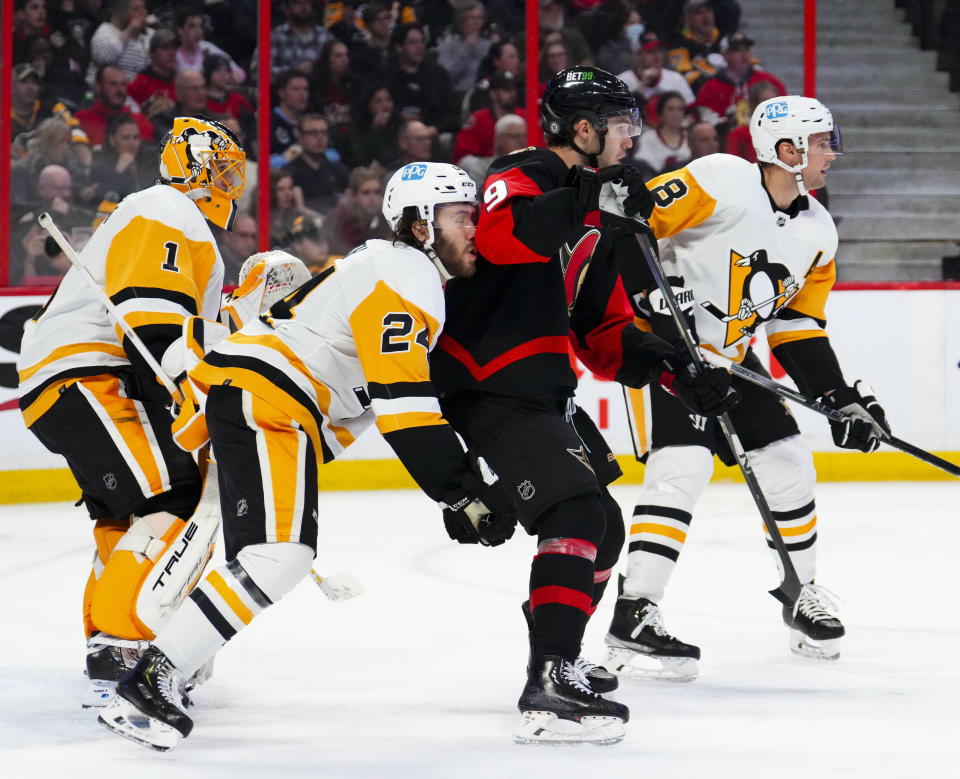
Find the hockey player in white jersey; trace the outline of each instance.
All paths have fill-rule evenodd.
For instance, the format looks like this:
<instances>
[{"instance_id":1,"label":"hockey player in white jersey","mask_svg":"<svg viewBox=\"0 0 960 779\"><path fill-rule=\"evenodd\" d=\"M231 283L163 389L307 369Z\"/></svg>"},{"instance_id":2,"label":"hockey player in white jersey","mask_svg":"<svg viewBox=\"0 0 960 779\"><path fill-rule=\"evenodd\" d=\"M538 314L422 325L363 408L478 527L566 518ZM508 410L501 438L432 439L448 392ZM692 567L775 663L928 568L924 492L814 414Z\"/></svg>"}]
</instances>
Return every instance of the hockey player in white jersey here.
<instances>
[{"instance_id":1,"label":"hockey player in white jersey","mask_svg":"<svg viewBox=\"0 0 960 779\"><path fill-rule=\"evenodd\" d=\"M838 127L830 111L816 99L788 95L759 104L751 119L751 136L758 155L758 166L727 154L710 155L647 183L658 203L649 222L659 241L660 255L671 282L693 292L678 295L704 349L712 350L764 373L748 342L762 325L773 353L803 392L847 413L852 421L831 424L837 446L872 452L889 430L882 408L864 382L846 382L825 330L825 303L836 276L834 260L838 234L829 213L807 192L823 187L829 168L842 149ZM636 678L694 679L700 649L672 637L663 625L659 604L686 538L695 506L711 476L714 453L729 465L735 462L713 420L692 415L658 387L650 387L648 416L653 428L643 487L630 527L627 571L606 640L610 651L609 668ZM733 382L744 401L730 413L803 586L795 608L783 612L793 651L821 658L837 658L844 628L828 593L815 582L817 526L812 457L789 410L776 396L734 377ZM655 286L643 303L651 329L671 339L678 332ZM638 425L644 425L642 402L635 394L633 406Z\"/></svg>"},{"instance_id":2,"label":"hockey player in white jersey","mask_svg":"<svg viewBox=\"0 0 960 779\"><path fill-rule=\"evenodd\" d=\"M475 186L463 170L447 164L425 162L406 165L393 175L386 189L383 212L394 231L393 241L371 240L351 252L214 347L188 375L202 409L218 468L226 563L207 574L173 615L131 674L119 683L115 700L99 718L108 729L146 746L165 751L191 732L192 722L177 703L178 679L191 674L259 613L286 594L310 569L318 541L317 468L338 456L373 423L423 490L441 505L448 535L459 542L497 545L512 536L518 515L509 491L496 482L487 485L442 416L429 377L428 357L444 324L443 280L475 272Z\"/></svg>"},{"instance_id":3,"label":"hockey player in white jersey","mask_svg":"<svg viewBox=\"0 0 960 779\"><path fill-rule=\"evenodd\" d=\"M71 268L47 303L25 327L19 362L19 402L25 424L50 451L64 456L80 487L93 527L96 549L83 600L83 622L87 639L87 671L94 688L87 705L103 705L115 683L159 630L159 593L183 597L209 555L209 546L198 550L190 565L177 565L158 590L146 584L169 557L169 550L190 543L197 530L186 521L194 514L201 492L201 470L191 456L177 447L171 438L170 395L133 344L112 321L101 299L85 284L79 271ZM224 266L207 221L229 230L244 183L245 154L230 131L218 123L179 116L161 145L160 177L156 185L125 198L83 249L80 258L158 363L181 333L182 323L194 314L215 319L220 303Z\"/></svg>"}]
</instances>

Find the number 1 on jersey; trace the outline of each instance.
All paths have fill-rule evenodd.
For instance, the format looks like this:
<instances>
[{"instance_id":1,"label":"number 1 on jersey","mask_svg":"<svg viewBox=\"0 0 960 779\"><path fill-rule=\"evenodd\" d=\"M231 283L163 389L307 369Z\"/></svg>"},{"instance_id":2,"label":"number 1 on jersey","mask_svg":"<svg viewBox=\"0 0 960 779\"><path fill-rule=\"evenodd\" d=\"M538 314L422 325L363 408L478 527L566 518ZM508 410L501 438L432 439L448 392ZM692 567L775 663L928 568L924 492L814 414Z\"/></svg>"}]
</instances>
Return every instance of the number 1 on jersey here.
<instances>
[{"instance_id":1,"label":"number 1 on jersey","mask_svg":"<svg viewBox=\"0 0 960 779\"><path fill-rule=\"evenodd\" d=\"M177 273L180 271L176 263L179 246L177 242L169 241L163 244L167 252L166 258L161 266L163 270L171 271Z\"/></svg>"}]
</instances>

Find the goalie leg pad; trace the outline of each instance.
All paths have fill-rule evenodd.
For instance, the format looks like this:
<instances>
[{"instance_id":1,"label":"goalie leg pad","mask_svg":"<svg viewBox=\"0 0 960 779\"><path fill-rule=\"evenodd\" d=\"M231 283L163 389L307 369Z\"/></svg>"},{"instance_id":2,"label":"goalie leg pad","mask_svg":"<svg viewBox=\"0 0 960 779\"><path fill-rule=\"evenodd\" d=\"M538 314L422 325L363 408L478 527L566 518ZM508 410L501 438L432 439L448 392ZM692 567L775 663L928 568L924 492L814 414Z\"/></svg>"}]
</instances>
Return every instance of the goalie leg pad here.
<instances>
[{"instance_id":1,"label":"goalie leg pad","mask_svg":"<svg viewBox=\"0 0 960 779\"><path fill-rule=\"evenodd\" d=\"M92 567L85 587L83 599L83 619L86 639L90 639L98 630L91 617L91 608L96 584L104 570L106 563L117 544L130 527L130 519L117 520L113 519L100 519L95 522L93 532L96 548L93 554Z\"/></svg>"},{"instance_id":2,"label":"goalie leg pad","mask_svg":"<svg viewBox=\"0 0 960 779\"><path fill-rule=\"evenodd\" d=\"M195 518L185 522L169 513L163 512L137 519L115 548L93 590L90 614L93 625L101 631L123 638L152 640L159 629L199 577L211 553L218 525L216 521L199 521Z\"/></svg>"}]
</instances>

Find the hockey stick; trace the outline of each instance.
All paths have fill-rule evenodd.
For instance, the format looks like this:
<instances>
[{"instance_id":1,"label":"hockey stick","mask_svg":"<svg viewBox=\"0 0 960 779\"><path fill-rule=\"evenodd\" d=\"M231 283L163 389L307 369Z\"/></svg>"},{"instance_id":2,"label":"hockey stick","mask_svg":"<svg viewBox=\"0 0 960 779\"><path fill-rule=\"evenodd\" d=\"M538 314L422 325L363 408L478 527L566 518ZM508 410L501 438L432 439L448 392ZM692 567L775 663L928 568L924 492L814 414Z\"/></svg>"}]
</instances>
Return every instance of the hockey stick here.
<instances>
[{"instance_id":1,"label":"hockey stick","mask_svg":"<svg viewBox=\"0 0 960 779\"><path fill-rule=\"evenodd\" d=\"M38 218L39 224L54 240L72 265L88 285L97 295L117 324L156 375L176 403L180 404L184 403L184 397L173 381L165 373L139 337L119 313L115 306L76 252L67 241L47 212L42 212Z\"/></svg>"},{"instance_id":2,"label":"hockey stick","mask_svg":"<svg viewBox=\"0 0 960 779\"><path fill-rule=\"evenodd\" d=\"M322 576L315 569L311 569L311 576L326 597L334 601L344 601L360 595L365 589L359 579L349 571L342 571L336 574L328 576Z\"/></svg>"},{"instance_id":3,"label":"hockey stick","mask_svg":"<svg viewBox=\"0 0 960 779\"><path fill-rule=\"evenodd\" d=\"M747 456L735 431L728 413L724 413L717 418L722 432L737 461L746 483L763 520L783 568L783 579L779 587L769 592L786 608L793 608L800 596L801 584L778 527ZM636 233L635 235L645 260L667 306L698 372L702 372L702 359L695 341L680 310L674 294L664 272L656 251L645 233Z\"/></svg>"},{"instance_id":4,"label":"hockey stick","mask_svg":"<svg viewBox=\"0 0 960 779\"><path fill-rule=\"evenodd\" d=\"M761 374L756 373L725 357L705 349L702 353L704 360L716 366L726 368L734 375L771 391L833 421L843 422L848 420L848 416L841 411L814 400ZM894 448L905 452L956 477L960 477L960 467L948 461L907 442L888 434L880 440Z\"/></svg>"}]
</instances>

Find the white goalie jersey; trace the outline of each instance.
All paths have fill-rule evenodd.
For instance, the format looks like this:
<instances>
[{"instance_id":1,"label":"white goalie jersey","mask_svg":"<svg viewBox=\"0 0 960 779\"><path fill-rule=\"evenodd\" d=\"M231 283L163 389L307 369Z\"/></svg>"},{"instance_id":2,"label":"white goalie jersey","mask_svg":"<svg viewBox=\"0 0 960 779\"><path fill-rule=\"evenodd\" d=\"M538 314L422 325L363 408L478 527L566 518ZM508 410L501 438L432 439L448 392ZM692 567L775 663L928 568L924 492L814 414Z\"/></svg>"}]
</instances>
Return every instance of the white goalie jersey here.
<instances>
[{"instance_id":1,"label":"white goalie jersey","mask_svg":"<svg viewBox=\"0 0 960 779\"><path fill-rule=\"evenodd\" d=\"M836 277L834 260L838 242L837 230L829 214L813 197L807 197L808 207L790 215L775 209L763 185L760 168L732 155L715 154L696 160L683 169L658 176L647 184L657 203L649 222L659 240L659 249L666 273L683 277L686 286L693 290L696 327L701 344L737 361L743 360L750 337L763 325L771 348L790 341L826 336L824 306Z\"/></svg>"},{"instance_id":2,"label":"white goalie jersey","mask_svg":"<svg viewBox=\"0 0 960 779\"><path fill-rule=\"evenodd\" d=\"M129 325L150 346L156 345L158 361L166 345L179 337L184 320L193 315L215 320L219 309L224 268L217 245L202 213L185 195L163 184L127 196L109 218L97 229L79 256ZM131 362L120 331L98 296L88 287L77 269L71 268L40 312L25 325L19 361L20 401L27 427L54 403L58 388L81 377L128 367Z\"/></svg>"}]
</instances>

